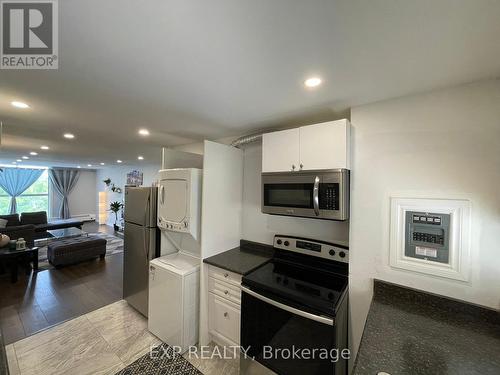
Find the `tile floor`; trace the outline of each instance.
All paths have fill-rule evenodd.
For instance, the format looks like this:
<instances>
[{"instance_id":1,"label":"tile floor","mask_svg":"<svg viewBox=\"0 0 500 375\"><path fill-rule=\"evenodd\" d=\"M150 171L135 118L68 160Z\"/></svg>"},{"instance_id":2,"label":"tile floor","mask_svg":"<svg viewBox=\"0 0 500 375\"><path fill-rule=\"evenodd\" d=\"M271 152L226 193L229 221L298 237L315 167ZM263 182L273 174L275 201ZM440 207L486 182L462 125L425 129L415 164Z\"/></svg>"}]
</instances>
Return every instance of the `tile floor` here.
<instances>
[{"instance_id":1,"label":"tile floor","mask_svg":"<svg viewBox=\"0 0 500 375\"><path fill-rule=\"evenodd\" d=\"M121 300L16 342L6 347L11 375L46 374L113 374L149 351L150 346L160 343L158 339L147 331L147 322L145 318L130 307L125 301ZM205 375L231 375L238 374L238 360L224 360L215 358L207 360L187 359Z\"/></svg>"}]
</instances>

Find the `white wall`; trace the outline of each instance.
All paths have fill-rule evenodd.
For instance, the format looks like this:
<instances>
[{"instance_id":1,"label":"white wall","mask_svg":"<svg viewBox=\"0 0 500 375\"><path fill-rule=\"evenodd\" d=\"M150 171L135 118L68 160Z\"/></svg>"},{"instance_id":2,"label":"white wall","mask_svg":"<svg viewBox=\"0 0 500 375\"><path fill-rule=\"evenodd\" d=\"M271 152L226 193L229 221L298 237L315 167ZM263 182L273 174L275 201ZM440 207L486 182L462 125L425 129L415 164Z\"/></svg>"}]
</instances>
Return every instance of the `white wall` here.
<instances>
[{"instance_id":1,"label":"white wall","mask_svg":"<svg viewBox=\"0 0 500 375\"><path fill-rule=\"evenodd\" d=\"M426 94L396 99L353 108L351 112L353 156L353 171L351 179L350 276L351 323L355 352L359 343L372 295L373 278L380 279L498 309L500 308L500 258L499 254L500 206L500 80L473 84ZM410 196L416 194L442 198L465 197L472 200L472 271L470 284L389 268L389 196L394 192L406 192Z\"/></svg>"},{"instance_id":2,"label":"white wall","mask_svg":"<svg viewBox=\"0 0 500 375\"><path fill-rule=\"evenodd\" d=\"M88 214L96 216L96 171L92 170L82 170L76 185L69 195L68 200L71 216L88 215ZM49 195L50 209L49 216L53 218L58 217L61 203L62 200L57 192L53 188L49 187Z\"/></svg>"},{"instance_id":3,"label":"white wall","mask_svg":"<svg viewBox=\"0 0 500 375\"><path fill-rule=\"evenodd\" d=\"M348 243L349 233L349 223L302 218L269 215L261 213L261 183L262 161L262 145L260 141L243 146L244 154L243 189L242 232L240 238L273 245L273 238L275 234L288 234L310 238ZM203 143L194 143L188 145L174 147L177 149L188 152L199 153L203 148ZM228 144L237 137L230 137L216 141Z\"/></svg>"},{"instance_id":4,"label":"white wall","mask_svg":"<svg viewBox=\"0 0 500 375\"><path fill-rule=\"evenodd\" d=\"M151 186L153 182L157 180L158 176L158 172L161 168L160 161L158 164L132 165L118 165L97 170L96 192L93 203L94 207L97 207L98 199L98 192L106 190L106 186L103 181L108 178L118 187L122 188L122 193L119 194L111 192L109 187L107 197L108 202L107 207L111 201L124 201L124 187L126 183L126 175L133 170L138 170L143 172L143 186ZM112 212L108 212L107 223L109 225L113 225L115 221L114 215Z\"/></svg>"},{"instance_id":5,"label":"white wall","mask_svg":"<svg viewBox=\"0 0 500 375\"><path fill-rule=\"evenodd\" d=\"M349 228L349 222L338 222L314 219L280 216L264 214L261 211L261 182L262 160L262 146L260 142L247 145L244 149L243 206L242 217L242 238L253 241L269 244L273 244L273 238L275 234L287 234L329 241L348 242Z\"/></svg>"}]
</instances>

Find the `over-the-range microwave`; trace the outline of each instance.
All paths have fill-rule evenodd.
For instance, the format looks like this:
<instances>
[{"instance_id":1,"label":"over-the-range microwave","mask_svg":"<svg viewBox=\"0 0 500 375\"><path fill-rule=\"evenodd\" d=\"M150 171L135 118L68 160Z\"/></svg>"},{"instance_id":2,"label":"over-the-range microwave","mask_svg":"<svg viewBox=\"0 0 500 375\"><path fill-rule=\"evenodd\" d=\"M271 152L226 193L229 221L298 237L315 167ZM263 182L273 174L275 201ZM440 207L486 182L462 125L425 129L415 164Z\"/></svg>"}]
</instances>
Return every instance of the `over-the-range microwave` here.
<instances>
[{"instance_id":1,"label":"over-the-range microwave","mask_svg":"<svg viewBox=\"0 0 500 375\"><path fill-rule=\"evenodd\" d=\"M304 217L343 221L349 219L349 169L337 169L335 170L307 171L262 173L262 212L269 214Z\"/></svg>"}]
</instances>

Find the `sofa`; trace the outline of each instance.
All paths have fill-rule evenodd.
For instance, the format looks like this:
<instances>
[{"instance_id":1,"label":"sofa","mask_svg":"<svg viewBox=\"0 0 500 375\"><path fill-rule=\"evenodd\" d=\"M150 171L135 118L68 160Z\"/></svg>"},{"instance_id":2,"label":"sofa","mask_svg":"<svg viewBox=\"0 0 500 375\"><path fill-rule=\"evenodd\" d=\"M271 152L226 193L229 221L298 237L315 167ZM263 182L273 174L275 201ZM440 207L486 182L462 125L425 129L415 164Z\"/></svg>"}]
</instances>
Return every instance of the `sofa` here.
<instances>
[{"instance_id":1,"label":"sofa","mask_svg":"<svg viewBox=\"0 0 500 375\"><path fill-rule=\"evenodd\" d=\"M27 242L29 246L33 246L34 240L47 237L47 230L62 229L72 227L82 228L83 222L77 219L59 219L48 221L46 211L41 211L39 212L21 213L21 215L16 214L4 215L0 215L1 219L7 220L6 227L4 228L0 228L0 233L8 235L12 239L16 239L23 237Z\"/></svg>"}]
</instances>

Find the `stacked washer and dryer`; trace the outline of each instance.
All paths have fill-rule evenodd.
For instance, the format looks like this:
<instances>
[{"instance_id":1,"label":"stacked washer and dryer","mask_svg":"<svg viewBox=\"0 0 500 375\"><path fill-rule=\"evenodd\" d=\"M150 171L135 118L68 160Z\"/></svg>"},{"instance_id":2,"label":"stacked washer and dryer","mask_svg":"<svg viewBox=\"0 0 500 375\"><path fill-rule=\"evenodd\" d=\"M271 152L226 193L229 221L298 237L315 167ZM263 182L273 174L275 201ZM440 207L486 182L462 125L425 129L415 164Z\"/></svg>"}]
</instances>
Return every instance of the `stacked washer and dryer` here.
<instances>
[{"instance_id":1,"label":"stacked washer and dryer","mask_svg":"<svg viewBox=\"0 0 500 375\"><path fill-rule=\"evenodd\" d=\"M148 327L149 331L169 345L180 347L182 352L198 342L199 322L200 245L202 169L186 168L184 169L168 169L159 171L157 225L161 231L161 254L167 254L155 259L150 262L149 276L149 308Z\"/></svg>"}]
</instances>

